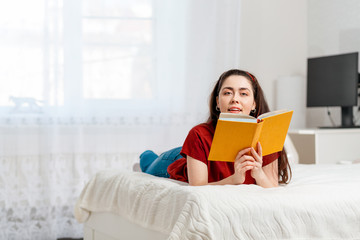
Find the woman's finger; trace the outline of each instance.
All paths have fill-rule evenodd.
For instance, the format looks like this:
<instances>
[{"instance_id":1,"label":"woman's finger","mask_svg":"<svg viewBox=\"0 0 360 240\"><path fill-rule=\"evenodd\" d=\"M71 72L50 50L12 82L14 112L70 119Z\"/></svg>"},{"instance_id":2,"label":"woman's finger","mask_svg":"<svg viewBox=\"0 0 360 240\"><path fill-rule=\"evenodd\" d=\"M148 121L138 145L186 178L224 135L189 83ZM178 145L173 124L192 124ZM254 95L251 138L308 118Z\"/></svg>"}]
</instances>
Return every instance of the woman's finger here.
<instances>
[{"instance_id":1,"label":"woman's finger","mask_svg":"<svg viewBox=\"0 0 360 240\"><path fill-rule=\"evenodd\" d=\"M240 157L244 155L249 152L250 152L250 149L252 148L247 148L240 150L237 155L236 158L237 159L242 158Z\"/></svg>"},{"instance_id":2,"label":"woman's finger","mask_svg":"<svg viewBox=\"0 0 360 240\"><path fill-rule=\"evenodd\" d=\"M258 155L262 158L262 147L259 141L257 144L258 152L257 150Z\"/></svg>"},{"instance_id":3,"label":"woman's finger","mask_svg":"<svg viewBox=\"0 0 360 240\"><path fill-rule=\"evenodd\" d=\"M246 166L238 170L240 172L246 173L245 172L253 169L255 167L253 166Z\"/></svg>"},{"instance_id":4,"label":"woman's finger","mask_svg":"<svg viewBox=\"0 0 360 240\"><path fill-rule=\"evenodd\" d=\"M250 161L254 162L256 161L252 155L242 155L240 158L235 160L235 163L239 163L240 164L246 161Z\"/></svg>"},{"instance_id":5,"label":"woman's finger","mask_svg":"<svg viewBox=\"0 0 360 240\"><path fill-rule=\"evenodd\" d=\"M255 161L260 162L262 162L262 157L260 156L259 155L255 150L255 149L252 148L251 151L252 156L254 157Z\"/></svg>"},{"instance_id":6,"label":"woman's finger","mask_svg":"<svg viewBox=\"0 0 360 240\"><path fill-rule=\"evenodd\" d=\"M255 166L255 162L253 161L245 161L235 166L235 169L238 171L244 170L244 169L248 170L248 168L252 168L251 169Z\"/></svg>"}]
</instances>

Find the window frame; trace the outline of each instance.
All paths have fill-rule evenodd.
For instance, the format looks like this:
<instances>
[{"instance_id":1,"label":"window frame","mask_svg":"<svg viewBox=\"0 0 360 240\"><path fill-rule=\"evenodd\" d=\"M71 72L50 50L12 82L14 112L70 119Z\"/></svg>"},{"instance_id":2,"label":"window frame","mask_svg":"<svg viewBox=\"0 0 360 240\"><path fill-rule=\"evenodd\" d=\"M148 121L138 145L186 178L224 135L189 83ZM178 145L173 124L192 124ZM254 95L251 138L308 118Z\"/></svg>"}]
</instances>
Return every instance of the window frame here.
<instances>
[{"instance_id":1,"label":"window frame","mask_svg":"<svg viewBox=\"0 0 360 240\"><path fill-rule=\"evenodd\" d=\"M43 78L44 86L55 85L61 85L63 92L56 93L63 96L63 104L59 103L57 99L50 99L49 93L44 89L43 94L43 113L51 115L71 116L82 115L122 115L126 114L141 115L150 115L154 113L167 113L171 111L183 111L185 102L185 62L186 58L185 49L186 37L181 34L185 32L186 23L183 19L178 20L188 8L183 3L163 2L152 0L153 6L153 34L154 54L153 58L154 76L153 88L154 94L152 99L143 99L139 98L129 99L85 99L82 95L83 74L82 69L82 49L83 45L82 38L82 1L62 0L54 3L63 8L56 13L60 16L55 24L57 28L56 36L50 36L48 30L44 31L43 54L45 58L43 62L44 72ZM173 21L168 21L169 13L168 7L178 10L176 16L172 16L177 26L173 26ZM0 113L10 113L13 107L9 106L0 107ZM55 52L55 56L50 56L50 51ZM52 4L46 3L45 8ZM164 37L164 31L168 36ZM50 80L51 74L54 79ZM51 64L55 65L50 69ZM44 29L48 26L44 25Z\"/></svg>"}]
</instances>

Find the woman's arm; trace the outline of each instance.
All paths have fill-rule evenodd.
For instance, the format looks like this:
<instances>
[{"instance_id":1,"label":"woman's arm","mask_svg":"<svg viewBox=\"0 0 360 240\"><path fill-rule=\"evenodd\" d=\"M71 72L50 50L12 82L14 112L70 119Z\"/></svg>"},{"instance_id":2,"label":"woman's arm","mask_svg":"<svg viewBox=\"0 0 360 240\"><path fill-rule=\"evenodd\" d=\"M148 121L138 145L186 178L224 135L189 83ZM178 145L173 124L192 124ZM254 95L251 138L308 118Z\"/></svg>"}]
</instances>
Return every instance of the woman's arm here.
<instances>
[{"instance_id":1,"label":"woman's arm","mask_svg":"<svg viewBox=\"0 0 360 240\"><path fill-rule=\"evenodd\" d=\"M245 175L246 171L253 169L255 164L253 158L250 156L245 155L245 153L250 151L250 147L239 152L235 160L234 165L235 170L234 174L228 177L216 182L208 183L208 172L207 165L199 160L193 158L187 155L187 167L189 184L192 186L211 185L219 185L234 184L232 185L242 184L245 180Z\"/></svg>"},{"instance_id":2,"label":"woman's arm","mask_svg":"<svg viewBox=\"0 0 360 240\"><path fill-rule=\"evenodd\" d=\"M193 186L210 185L220 185L233 184L233 181L232 176L230 176L217 182L208 183L208 172L207 165L199 160L193 158L189 156L187 156L187 167L188 175L189 185Z\"/></svg>"},{"instance_id":3,"label":"woman's arm","mask_svg":"<svg viewBox=\"0 0 360 240\"><path fill-rule=\"evenodd\" d=\"M276 187L278 186L278 161L277 159L275 160L271 163L263 167L262 164L262 150L261 145L259 142L257 146L258 147L258 151L256 152L252 147L251 149L251 153L254 158L255 162L254 168L251 170L251 174L254 179L256 180L256 184L265 188Z\"/></svg>"},{"instance_id":4,"label":"woman's arm","mask_svg":"<svg viewBox=\"0 0 360 240\"><path fill-rule=\"evenodd\" d=\"M194 186L207 185L208 183L208 174L207 165L199 160L193 158L189 156L187 156L187 168L189 185Z\"/></svg>"},{"instance_id":5,"label":"woman's arm","mask_svg":"<svg viewBox=\"0 0 360 240\"><path fill-rule=\"evenodd\" d=\"M256 184L265 188L276 187L278 186L278 160L276 159L271 163L261 168L264 174L260 175L259 176L255 178L256 182Z\"/></svg>"}]
</instances>

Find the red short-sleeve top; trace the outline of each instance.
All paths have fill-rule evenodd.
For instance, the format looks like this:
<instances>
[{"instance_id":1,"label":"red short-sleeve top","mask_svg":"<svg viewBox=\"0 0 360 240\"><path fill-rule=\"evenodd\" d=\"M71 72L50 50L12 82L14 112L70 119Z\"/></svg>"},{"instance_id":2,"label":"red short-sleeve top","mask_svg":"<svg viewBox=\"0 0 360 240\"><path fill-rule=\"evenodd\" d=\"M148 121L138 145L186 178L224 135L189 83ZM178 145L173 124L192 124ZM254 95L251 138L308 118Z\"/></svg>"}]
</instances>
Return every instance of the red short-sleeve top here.
<instances>
[{"instance_id":1,"label":"red short-sleeve top","mask_svg":"<svg viewBox=\"0 0 360 240\"><path fill-rule=\"evenodd\" d=\"M208 182L214 182L219 181L227 177L231 176L234 172L234 162L208 161L208 157L214 134L215 128L212 123L204 123L196 126L191 129L182 147L181 154L184 157L177 160L168 167L168 171L170 178L186 182L188 182L187 167L187 162L186 157L189 156L200 161L206 163L208 170ZM263 159L263 167L270 163L279 158L280 154L279 152L262 157ZM245 179L244 184L255 184L255 179L251 177L251 172L247 170Z\"/></svg>"}]
</instances>

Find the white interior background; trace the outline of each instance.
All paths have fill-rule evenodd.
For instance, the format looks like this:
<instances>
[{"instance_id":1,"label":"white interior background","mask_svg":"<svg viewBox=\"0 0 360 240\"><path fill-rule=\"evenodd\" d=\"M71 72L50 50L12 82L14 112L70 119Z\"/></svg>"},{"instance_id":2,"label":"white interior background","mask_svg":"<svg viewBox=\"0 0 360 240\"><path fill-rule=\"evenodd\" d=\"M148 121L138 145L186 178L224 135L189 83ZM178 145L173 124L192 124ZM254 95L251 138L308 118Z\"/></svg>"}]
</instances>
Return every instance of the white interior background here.
<instances>
[{"instance_id":1,"label":"white interior background","mask_svg":"<svg viewBox=\"0 0 360 240\"><path fill-rule=\"evenodd\" d=\"M255 73L262 85L271 109L287 107L295 110L292 128L311 127L330 124L323 108L305 109L306 57L354 51L359 51L360 45L360 3L355 0L307 0L269 0L199 0L195 1L157 0L93 0L89 1L73 0L14 0L0 4L0 187L0 239L54 239L62 237L82 237L82 225L77 223L73 216L73 206L84 185L98 171L105 168L130 169L142 151L151 149L158 153L181 145L191 127L208 119L208 98L213 85L221 73L231 68L239 68ZM334 117L339 124L338 109L333 108Z\"/></svg>"},{"instance_id":2,"label":"white interior background","mask_svg":"<svg viewBox=\"0 0 360 240\"><path fill-rule=\"evenodd\" d=\"M308 56L313 57L354 52L360 52L360 15L358 14L360 9L360 2L355 0L342 1L336 0L329 1L323 0L318 1L308 1ZM332 126L330 119L327 114L327 108L307 108L307 127L328 126ZM338 107L329 107L331 115L337 125L339 125L341 121L340 108ZM360 123L360 114L358 108L354 107L354 114L355 122L358 126ZM359 71L360 69L360 61L359 63Z\"/></svg>"}]
</instances>

